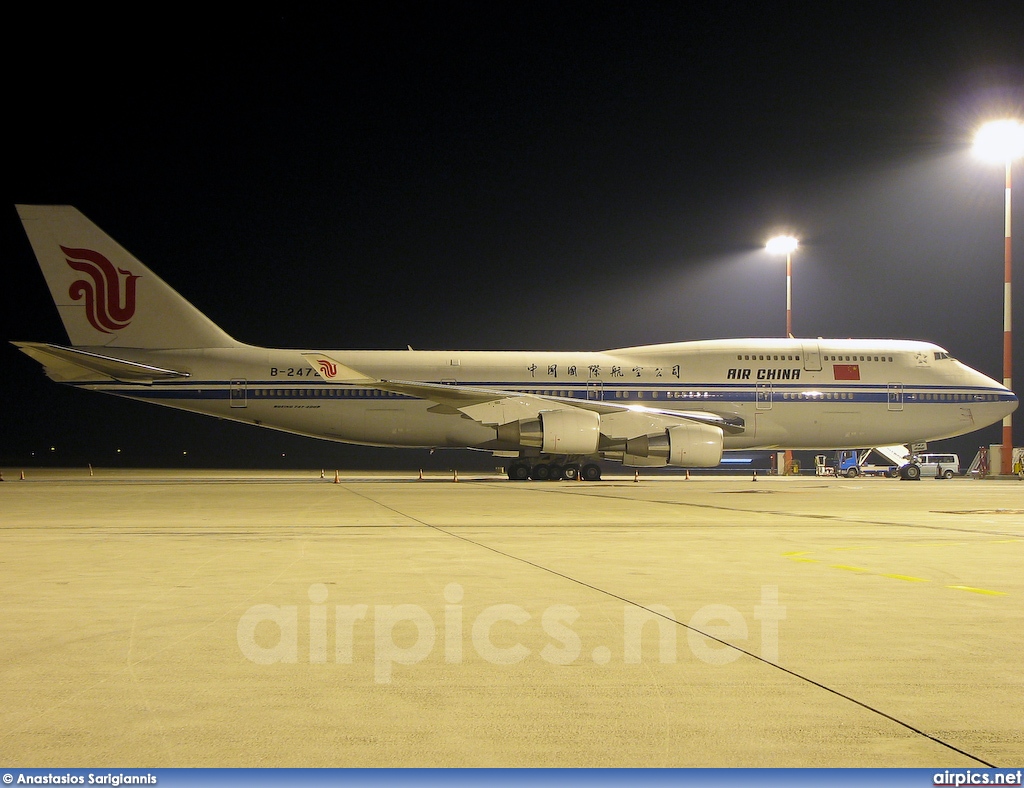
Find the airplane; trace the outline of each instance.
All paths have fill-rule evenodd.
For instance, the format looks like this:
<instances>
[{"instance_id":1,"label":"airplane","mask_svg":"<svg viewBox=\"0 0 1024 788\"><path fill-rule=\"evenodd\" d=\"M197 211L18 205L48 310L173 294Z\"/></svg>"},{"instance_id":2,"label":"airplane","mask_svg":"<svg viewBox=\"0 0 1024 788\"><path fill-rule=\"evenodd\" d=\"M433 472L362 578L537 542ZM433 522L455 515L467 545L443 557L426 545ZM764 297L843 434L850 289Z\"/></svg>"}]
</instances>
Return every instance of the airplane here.
<instances>
[{"instance_id":1,"label":"airplane","mask_svg":"<svg viewBox=\"0 0 1024 788\"><path fill-rule=\"evenodd\" d=\"M248 345L231 337L72 206L18 205L18 211L71 343L13 342L58 383L316 438L368 446L476 449L507 459L507 476L514 480L601 479L603 459L632 467L717 467L728 450L817 450L918 443L961 435L997 422L1015 410L1019 401L1013 392L928 342L886 339L765 338L691 341L592 352L357 350L276 349Z\"/></svg>"}]
</instances>

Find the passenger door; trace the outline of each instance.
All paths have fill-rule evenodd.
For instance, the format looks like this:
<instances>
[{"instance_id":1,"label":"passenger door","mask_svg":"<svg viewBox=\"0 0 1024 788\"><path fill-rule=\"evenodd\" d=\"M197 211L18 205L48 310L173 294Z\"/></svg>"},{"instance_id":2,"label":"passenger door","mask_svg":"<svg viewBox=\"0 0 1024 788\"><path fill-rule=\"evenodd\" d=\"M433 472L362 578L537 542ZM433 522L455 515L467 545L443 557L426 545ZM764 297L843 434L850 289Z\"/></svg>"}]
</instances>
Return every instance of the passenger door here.
<instances>
[{"instance_id":1,"label":"passenger door","mask_svg":"<svg viewBox=\"0 0 1024 788\"><path fill-rule=\"evenodd\" d=\"M890 382L887 388L888 392L887 401L888 411L902 411L904 402L904 387L902 383L894 382Z\"/></svg>"},{"instance_id":2,"label":"passenger door","mask_svg":"<svg viewBox=\"0 0 1024 788\"><path fill-rule=\"evenodd\" d=\"M244 379L235 379L230 381L229 390L229 403L231 408L243 408L247 407L247 381Z\"/></svg>"}]
</instances>

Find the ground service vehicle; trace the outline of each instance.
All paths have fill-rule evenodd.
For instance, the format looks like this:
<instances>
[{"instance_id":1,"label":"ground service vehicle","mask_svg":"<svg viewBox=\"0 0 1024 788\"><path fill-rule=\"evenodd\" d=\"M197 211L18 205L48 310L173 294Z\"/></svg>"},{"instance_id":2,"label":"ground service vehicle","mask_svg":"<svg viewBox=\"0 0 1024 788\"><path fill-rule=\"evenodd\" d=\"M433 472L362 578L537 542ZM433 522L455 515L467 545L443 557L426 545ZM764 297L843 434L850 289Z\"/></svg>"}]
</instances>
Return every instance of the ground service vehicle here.
<instances>
[{"instance_id":1,"label":"ground service vehicle","mask_svg":"<svg viewBox=\"0 0 1024 788\"><path fill-rule=\"evenodd\" d=\"M946 454L930 453L916 456L914 460L920 468L921 476L926 478L939 477L947 479L960 474L960 464L958 454Z\"/></svg>"},{"instance_id":2,"label":"ground service vehicle","mask_svg":"<svg viewBox=\"0 0 1024 788\"><path fill-rule=\"evenodd\" d=\"M842 475L848 478L854 478L859 475L882 475L892 478L898 478L900 474L900 468L908 463L910 452L906 445L896 445L863 449L846 449L838 450L835 455L834 464L836 475ZM882 461L879 463L870 463L869 460L874 458Z\"/></svg>"}]
</instances>

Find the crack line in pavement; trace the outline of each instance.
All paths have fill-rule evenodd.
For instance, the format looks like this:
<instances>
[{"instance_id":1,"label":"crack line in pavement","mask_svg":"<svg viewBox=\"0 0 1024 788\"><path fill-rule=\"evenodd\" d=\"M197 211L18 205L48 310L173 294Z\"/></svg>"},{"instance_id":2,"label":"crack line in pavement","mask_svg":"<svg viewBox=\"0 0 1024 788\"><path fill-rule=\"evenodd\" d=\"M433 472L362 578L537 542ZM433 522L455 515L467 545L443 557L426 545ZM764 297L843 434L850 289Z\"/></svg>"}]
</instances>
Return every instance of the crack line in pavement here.
<instances>
[{"instance_id":1,"label":"crack line in pavement","mask_svg":"<svg viewBox=\"0 0 1024 788\"><path fill-rule=\"evenodd\" d=\"M864 702L802 674L777 664L741 647L682 622L670 616L608 590L598 587L554 569L474 540L429 523L346 486L349 492L422 526L512 560L527 565L575 584L641 609L747 656L761 663L852 703L872 713L880 716L916 734L990 768L1000 768L987 761Z\"/></svg>"}]
</instances>

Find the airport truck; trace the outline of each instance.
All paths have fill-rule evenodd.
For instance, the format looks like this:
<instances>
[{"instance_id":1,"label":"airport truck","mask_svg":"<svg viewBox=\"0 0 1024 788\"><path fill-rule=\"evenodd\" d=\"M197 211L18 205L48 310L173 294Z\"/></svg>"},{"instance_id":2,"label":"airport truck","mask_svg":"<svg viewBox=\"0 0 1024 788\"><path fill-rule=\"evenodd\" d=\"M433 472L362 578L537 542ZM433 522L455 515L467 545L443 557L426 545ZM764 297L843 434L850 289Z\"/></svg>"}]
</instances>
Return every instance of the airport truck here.
<instances>
[{"instance_id":1,"label":"airport truck","mask_svg":"<svg viewBox=\"0 0 1024 788\"><path fill-rule=\"evenodd\" d=\"M955 454L914 454L907 446L898 445L857 450L849 449L836 451L834 465L836 474L854 478L859 475L872 475L909 480L917 480L923 477L949 479L960 473L959 457ZM868 463L873 454L884 460L879 464Z\"/></svg>"},{"instance_id":2,"label":"airport truck","mask_svg":"<svg viewBox=\"0 0 1024 788\"><path fill-rule=\"evenodd\" d=\"M842 475L852 479L859 475L872 476L885 476L891 478L898 478L902 476L902 469L911 464L911 453L906 445L894 445L864 449L843 449L836 452L834 463L836 475ZM882 463L869 463L873 455L881 459ZM912 476L903 478L916 478Z\"/></svg>"}]
</instances>

